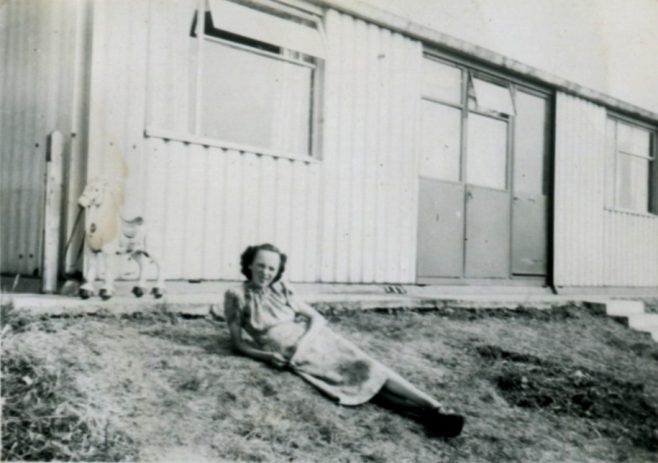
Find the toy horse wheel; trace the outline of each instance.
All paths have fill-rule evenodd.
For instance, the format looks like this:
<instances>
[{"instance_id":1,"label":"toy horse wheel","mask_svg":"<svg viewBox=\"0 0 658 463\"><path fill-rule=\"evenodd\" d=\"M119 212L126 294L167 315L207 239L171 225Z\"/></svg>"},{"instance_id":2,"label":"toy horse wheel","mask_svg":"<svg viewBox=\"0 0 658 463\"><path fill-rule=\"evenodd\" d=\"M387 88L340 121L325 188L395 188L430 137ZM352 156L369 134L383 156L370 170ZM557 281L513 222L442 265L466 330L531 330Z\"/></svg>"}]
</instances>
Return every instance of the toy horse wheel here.
<instances>
[{"instance_id":1,"label":"toy horse wheel","mask_svg":"<svg viewBox=\"0 0 658 463\"><path fill-rule=\"evenodd\" d=\"M152 293L154 297L154 298L158 299L162 297L163 295L164 294L162 289L157 287L155 287L152 289Z\"/></svg>"},{"instance_id":2,"label":"toy horse wheel","mask_svg":"<svg viewBox=\"0 0 658 463\"><path fill-rule=\"evenodd\" d=\"M112 294L106 289L101 289L99 293L99 296L104 300L109 300L112 296Z\"/></svg>"},{"instance_id":3,"label":"toy horse wheel","mask_svg":"<svg viewBox=\"0 0 658 463\"><path fill-rule=\"evenodd\" d=\"M134 296L139 298L143 296L144 294L144 289L138 286L134 286L136 287L133 287L132 292L134 295Z\"/></svg>"},{"instance_id":4,"label":"toy horse wheel","mask_svg":"<svg viewBox=\"0 0 658 463\"><path fill-rule=\"evenodd\" d=\"M79 292L79 297L84 300L89 299L91 295L91 291L90 291L86 289L80 289Z\"/></svg>"}]
</instances>

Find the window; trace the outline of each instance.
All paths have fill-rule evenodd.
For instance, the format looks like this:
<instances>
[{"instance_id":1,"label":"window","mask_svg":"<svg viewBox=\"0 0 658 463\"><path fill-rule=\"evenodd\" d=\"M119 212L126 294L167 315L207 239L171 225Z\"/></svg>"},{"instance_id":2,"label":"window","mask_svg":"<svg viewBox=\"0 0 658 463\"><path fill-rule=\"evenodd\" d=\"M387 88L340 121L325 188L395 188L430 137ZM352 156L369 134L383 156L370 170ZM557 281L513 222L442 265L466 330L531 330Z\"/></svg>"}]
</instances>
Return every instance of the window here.
<instances>
[{"instance_id":1,"label":"window","mask_svg":"<svg viewBox=\"0 0 658 463\"><path fill-rule=\"evenodd\" d=\"M461 102L462 72L459 68L447 65L431 59L423 59L423 84L422 91L423 95L434 100L443 101L459 105Z\"/></svg>"},{"instance_id":2,"label":"window","mask_svg":"<svg viewBox=\"0 0 658 463\"><path fill-rule=\"evenodd\" d=\"M266 151L301 157L314 155L314 133L321 64L324 54L322 38L317 20L309 15L291 13L291 9L272 9L269 3L254 2L247 6L225 0L209 0L210 11L205 14L202 29L195 16L191 34L199 42L199 72L195 131L197 135L247 147L256 151Z\"/></svg>"},{"instance_id":3,"label":"window","mask_svg":"<svg viewBox=\"0 0 658 463\"><path fill-rule=\"evenodd\" d=\"M460 68L443 63L433 59L423 58L422 74L423 78L422 89L423 99L421 103L422 129L420 171L422 176L456 182L460 181L462 174L461 159L462 143L461 139L462 127L462 111L461 107L463 82L463 72Z\"/></svg>"},{"instance_id":4,"label":"window","mask_svg":"<svg viewBox=\"0 0 658 463\"><path fill-rule=\"evenodd\" d=\"M508 86L495 84L478 78L472 78L471 81L469 104L469 108L478 111L501 115L515 115L514 105L512 101L510 90Z\"/></svg>"},{"instance_id":5,"label":"window","mask_svg":"<svg viewBox=\"0 0 658 463\"><path fill-rule=\"evenodd\" d=\"M524 195L547 195L550 188L549 130L550 126L550 94L522 83L492 75L463 64L446 61L427 53L423 58L422 77L420 175L427 178L451 182L459 182L499 190L513 190Z\"/></svg>"},{"instance_id":6,"label":"window","mask_svg":"<svg viewBox=\"0 0 658 463\"><path fill-rule=\"evenodd\" d=\"M535 94L520 88L516 88L514 99L516 113L514 119L514 160L513 167L514 189L516 194L535 195L549 195L551 187L550 182L551 162L548 133L550 128L550 106L548 98L544 95Z\"/></svg>"},{"instance_id":7,"label":"window","mask_svg":"<svg viewBox=\"0 0 658 463\"><path fill-rule=\"evenodd\" d=\"M460 162L460 141L462 118L461 110L448 106L434 103L425 99L422 103L422 131L423 135L421 143L421 172L424 176L456 182L460 180L461 167Z\"/></svg>"},{"instance_id":8,"label":"window","mask_svg":"<svg viewBox=\"0 0 658 463\"><path fill-rule=\"evenodd\" d=\"M516 115L510 85L487 78L469 69L438 60L431 56L426 56L423 61L421 163L421 176L453 182L462 182L494 189L505 190L509 188L508 174L509 128L510 118Z\"/></svg>"},{"instance_id":9,"label":"window","mask_svg":"<svg viewBox=\"0 0 658 463\"><path fill-rule=\"evenodd\" d=\"M503 190L507 188L507 175L506 171L507 165L507 122L475 113L469 116L468 121L467 140L468 154L466 159L467 183Z\"/></svg>"},{"instance_id":10,"label":"window","mask_svg":"<svg viewBox=\"0 0 658 463\"><path fill-rule=\"evenodd\" d=\"M648 127L612 116L607 119L606 137L607 157L607 203L609 207L622 210L644 213L650 212L657 213L656 183L655 140L656 134Z\"/></svg>"}]
</instances>

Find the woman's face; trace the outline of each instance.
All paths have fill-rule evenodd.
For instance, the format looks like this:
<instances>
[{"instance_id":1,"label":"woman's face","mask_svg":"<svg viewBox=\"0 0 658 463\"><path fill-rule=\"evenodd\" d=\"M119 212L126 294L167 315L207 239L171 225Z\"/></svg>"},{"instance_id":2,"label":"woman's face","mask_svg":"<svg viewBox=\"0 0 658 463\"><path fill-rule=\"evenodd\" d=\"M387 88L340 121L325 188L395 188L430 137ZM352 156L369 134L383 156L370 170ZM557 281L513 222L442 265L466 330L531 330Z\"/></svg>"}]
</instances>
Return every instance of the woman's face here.
<instances>
[{"instance_id":1,"label":"woman's face","mask_svg":"<svg viewBox=\"0 0 658 463\"><path fill-rule=\"evenodd\" d=\"M271 251L263 250L259 250L250 266L251 274L251 282L260 287L266 287L270 285L278 273L280 266L280 257L278 253Z\"/></svg>"}]
</instances>

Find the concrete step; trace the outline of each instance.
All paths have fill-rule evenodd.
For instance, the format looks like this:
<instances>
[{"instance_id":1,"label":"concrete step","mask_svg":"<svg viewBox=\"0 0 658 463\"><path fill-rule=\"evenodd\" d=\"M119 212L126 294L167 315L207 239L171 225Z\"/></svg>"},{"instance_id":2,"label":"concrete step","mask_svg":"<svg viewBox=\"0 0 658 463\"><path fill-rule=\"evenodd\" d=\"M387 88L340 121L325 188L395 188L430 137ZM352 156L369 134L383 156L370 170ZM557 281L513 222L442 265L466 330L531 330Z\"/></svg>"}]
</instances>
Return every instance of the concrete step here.
<instances>
[{"instance_id":1,"label":"concrete step","mask_svg":"<svg viewBox=\"0 0 658 463\"><path fill-rule=\"evenodd\" d=\"M641 314L634 314L628 317L628 325L629 327L639 331L651 332L655 330L658 331L658 314L648 313L643 313Z\"/></svg>"},{"instance_id":2,"label":"concrete step","mask_svg":"<svg viewBox=\"0 0 658 463\"><path fill-rule=\"evenodd\" d=\"M605 314L619 321L630 328L637 331L650 333L654 341L658 342L658 314L649 313L645 313L645 303L641 301L637 301L614 299L588 299L585 303L586 306L594 310L601 315Z\"/></svg>"},{"instance_id":3,"label":"concrete step","mask_svg":"<svg viewBox=\"0 0 658 463\"><path fill-rule=\"evenodd\" d=\"M644 302L640 301L620 300L611 300L606 302L606 314L610 316L624 317L628 317L632 315L644 314L645 308Z\"/></svg>"}]
</instances>

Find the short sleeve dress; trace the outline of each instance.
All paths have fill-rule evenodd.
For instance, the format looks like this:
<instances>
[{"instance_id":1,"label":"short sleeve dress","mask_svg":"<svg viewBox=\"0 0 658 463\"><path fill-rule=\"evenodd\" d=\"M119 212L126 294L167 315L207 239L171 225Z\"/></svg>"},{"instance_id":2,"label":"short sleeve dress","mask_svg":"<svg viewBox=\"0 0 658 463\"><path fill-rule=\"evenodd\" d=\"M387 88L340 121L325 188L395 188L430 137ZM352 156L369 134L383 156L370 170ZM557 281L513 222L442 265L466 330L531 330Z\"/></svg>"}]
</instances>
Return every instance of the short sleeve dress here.
<instances>
[{"instance_id":1,"label":"short sleeve dress","mask_svg":"<svg viewBox=\"0 0 658 463\"><path fill-rule=\"evenodd\" d=\"M314 337L298 343L308 328L306 317L297 316L300 302L296 300L290 287L282 282L278 282L267 288L259 288L247 281L242 286L230 289L225 294L224 309L227 321L230 323L237 320L240 325L251 337L257 346L261 349L282 354L289 362L293 370L306 380L343 405L358 405L368 401L377 394L392 373L388 368L368 355L349 341L323 325Z\"/></svg>"}]
</instances>

